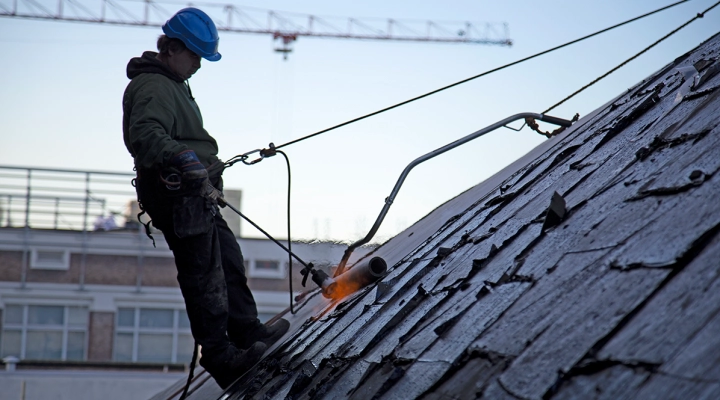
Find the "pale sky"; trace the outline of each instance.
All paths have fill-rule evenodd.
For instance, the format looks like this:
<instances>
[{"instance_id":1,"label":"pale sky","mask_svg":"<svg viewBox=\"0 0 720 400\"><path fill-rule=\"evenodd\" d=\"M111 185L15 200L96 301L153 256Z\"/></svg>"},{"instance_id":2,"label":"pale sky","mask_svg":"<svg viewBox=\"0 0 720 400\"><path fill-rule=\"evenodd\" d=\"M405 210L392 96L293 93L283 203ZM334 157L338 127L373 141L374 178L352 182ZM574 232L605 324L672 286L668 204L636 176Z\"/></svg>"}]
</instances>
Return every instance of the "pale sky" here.
<instances>
[{"instance_id":1,"label":"pale sky","mask_svg":"<svg viewBox=\"0 0 720 400\"><path fill-rule=\"evenodd\" d=\"M275 45L269 35L221 33L219 63L203 62L202 68L189 82L203 114L206 129L218 140L222 160L273 143L278 145L410 98L585 35L668 4L673 1L627 0L584 1L572 0L524 1L334 1L246 0L233 5L334 17L417 19L442 21L507 22L513 47L300 38L286 62L273 49ZM330 239L349 242L365 236L405 166L413 159L517 112L541 112L714 4L716 0L693 0L669 10L580 43L382 114L283 149L291 159L293 182L293 239ZM0 18L0 80L0 165L132 172L132 160L122 143L122 95L128 80L124 72L129 59L153 48L161 29ZM546 139L526 128L518 133L503 128L416 167L410 174L374 240L382 243L444 202L485 179ZM564 118L587 114L716 33L720 24L720 6L644 55L551 113ZM224 172L225 187L243 190L242 211L276 237L285 237L286 166L281 156L250 166L237 164ZM258 238L261 234L245 223L243 235ZM13 0L0 0L0 7L10 8ZM97 5L101 0L82 0L83 4ZM163 5L172 12L183 5Z\"/></svg>"}]
</instances>

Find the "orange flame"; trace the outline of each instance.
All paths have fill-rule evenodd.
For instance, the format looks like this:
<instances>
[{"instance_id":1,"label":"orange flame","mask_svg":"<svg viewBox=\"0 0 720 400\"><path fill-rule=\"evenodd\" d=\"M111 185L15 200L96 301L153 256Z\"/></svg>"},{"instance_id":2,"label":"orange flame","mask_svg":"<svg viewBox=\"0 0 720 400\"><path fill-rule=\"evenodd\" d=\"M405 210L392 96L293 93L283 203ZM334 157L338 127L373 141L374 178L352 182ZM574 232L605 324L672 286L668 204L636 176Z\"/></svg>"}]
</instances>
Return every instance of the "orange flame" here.
<instances>
[{"instance_id":1,"label":"orange flame","mask_svg":"<svg viewBox=\"0 0 720 400\"><path fill-rule=\"evenodd\" d=\"M361 284L358 282L340 278L336 280L334 289L330 295L331 298L336 301L344 298L356 292L361 288Z\"/></svg>"}]
</instances>

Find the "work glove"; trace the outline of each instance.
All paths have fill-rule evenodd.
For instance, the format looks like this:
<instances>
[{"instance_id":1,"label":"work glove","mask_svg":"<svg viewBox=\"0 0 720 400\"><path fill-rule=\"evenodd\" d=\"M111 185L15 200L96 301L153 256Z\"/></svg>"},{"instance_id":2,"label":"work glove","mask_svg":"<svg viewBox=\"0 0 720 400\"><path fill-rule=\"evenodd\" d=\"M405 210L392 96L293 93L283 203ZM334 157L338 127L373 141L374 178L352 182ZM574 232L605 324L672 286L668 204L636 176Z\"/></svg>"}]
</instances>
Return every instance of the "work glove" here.
<instances>
[{"instance_id":1,"label":"work glove","mask_svg":"<svg viewBox=\"0 0 720 400\"><path fill-rule=\"evenodd\" d=\"M208 183L206 187L205 197L209 199L214 203L221 207L225 207L226 203L223 196L222 192L214 187L209 183Z\"/></svg>"},{"instance_id":2,"label":"work glove","mask_svg":"<svg viewBox=\"0 0 720 400\"><path fill-rule=\"evenodd\" d=\"M209 184L207 171L193 150L184 150L171 158L170 163L171 167L177 169L180 173L180 187L184 192L192 194L205 195Z\"/></svg>"}]
</instances>

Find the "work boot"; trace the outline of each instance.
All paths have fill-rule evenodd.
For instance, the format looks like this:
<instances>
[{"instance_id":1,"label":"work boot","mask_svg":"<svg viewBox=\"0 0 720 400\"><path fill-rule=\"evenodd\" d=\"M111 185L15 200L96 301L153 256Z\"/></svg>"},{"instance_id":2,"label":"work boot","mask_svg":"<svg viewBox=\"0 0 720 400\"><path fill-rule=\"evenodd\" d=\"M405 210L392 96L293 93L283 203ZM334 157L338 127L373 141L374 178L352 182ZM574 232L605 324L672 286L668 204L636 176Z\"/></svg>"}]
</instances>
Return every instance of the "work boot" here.
<instances>
[{"instance_id":1,"label":"work boot","mask_svg":"<svg viewBox=\"0 0 720 400\"><path fill-rule=\"evenodd\" d=\"M223 351L216 354L211 352L207 355L203 350L203 355L200 359L199 363L215 380L222 389L226 389L237 379L248 371L259 361L268 347L262 342L256 342L250 346L245 350L238 349L235 345L231 344Z\"/></svg>"},{"instance_id":2,"label":"work boot","mask_svg":"<svg viewBox=\"0 0 720 400\"><path fill-rule=\"evenodd\" d=\"M231 340L238 348L243 349L248 348L256 342L260 342L265 344L269 348L283 336L288 331L290 324L286 319L280 319L273 324L269 326L262 324L258 321L255 325L245 331L241 337L230 337Z\"/></svg>"}]
</instances>

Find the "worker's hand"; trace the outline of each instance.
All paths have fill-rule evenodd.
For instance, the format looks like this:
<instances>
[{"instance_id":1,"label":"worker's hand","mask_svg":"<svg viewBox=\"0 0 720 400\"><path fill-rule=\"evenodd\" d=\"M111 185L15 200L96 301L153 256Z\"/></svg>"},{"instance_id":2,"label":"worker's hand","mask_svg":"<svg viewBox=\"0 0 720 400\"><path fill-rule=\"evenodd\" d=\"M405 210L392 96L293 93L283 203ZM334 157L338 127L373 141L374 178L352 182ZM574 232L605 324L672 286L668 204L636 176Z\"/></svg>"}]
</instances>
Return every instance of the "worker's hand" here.
<instances>
[{"instance_id":1,"label":"worker's hand","mask_svg":"<svg viewBox=\"0 0 720 400\"><path fill-rule=\"evenodd\" d=\"M222 192L214 187L208 182L206 189L205 196L212 201L222 207L226 205Z\"/></svg>"},{"instance_id":2,"label":"worker's hand","mask_svg":"<svg viewBox=\"0 0 720 400\"><path fill-rule=\"evenodd\" d=\"M198 158L196 154L193 150L185 150L175 155L170 161L171 166L179 170L181 174L181 188L186 192L204 195L207 191L208 179L208 172Z\"/></svg>"}]
</instances>

